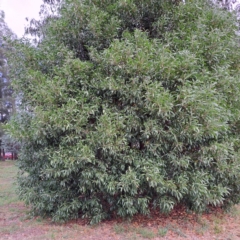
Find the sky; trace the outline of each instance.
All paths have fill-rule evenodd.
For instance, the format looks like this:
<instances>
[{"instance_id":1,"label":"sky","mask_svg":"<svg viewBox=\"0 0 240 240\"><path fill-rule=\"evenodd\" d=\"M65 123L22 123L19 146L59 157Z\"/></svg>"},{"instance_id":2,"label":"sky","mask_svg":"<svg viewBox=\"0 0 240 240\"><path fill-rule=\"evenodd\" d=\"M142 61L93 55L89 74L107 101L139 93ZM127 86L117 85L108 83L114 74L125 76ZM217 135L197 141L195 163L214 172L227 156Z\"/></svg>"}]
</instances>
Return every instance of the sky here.
<instances>
[{"instance_id":1,"label":"sky","mask_svg":"<svg viewBox=\"0 0 240 240\"><path fill-rule=\"evenodd\" d=\"M27 24L26 18L27 16L30 20L31 19L33 18L38 19L38 14L40 10L40 5L42 4L42 0L0 0L0 9L4 11L5 13L5 21L9 27L18 37L22 37L24 33L24 28Z\"/></svg>"}]
</instances>

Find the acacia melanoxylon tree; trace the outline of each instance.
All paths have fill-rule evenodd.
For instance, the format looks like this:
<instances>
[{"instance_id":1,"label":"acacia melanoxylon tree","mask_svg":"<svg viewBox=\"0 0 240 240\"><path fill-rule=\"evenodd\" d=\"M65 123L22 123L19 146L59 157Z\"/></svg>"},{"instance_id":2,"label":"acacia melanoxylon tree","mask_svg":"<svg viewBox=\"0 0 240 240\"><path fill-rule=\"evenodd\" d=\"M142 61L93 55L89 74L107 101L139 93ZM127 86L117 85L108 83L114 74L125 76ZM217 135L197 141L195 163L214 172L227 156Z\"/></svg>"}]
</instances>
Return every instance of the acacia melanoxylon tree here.
<instances>
[{"instance_id":1,"label":"acacia melanoxylon tree","mask_svg":"<svg viewBox=\"0 0 240 240\"><path fill-rule=\"evenodd\" d=\"M15 43L15 51L11 63L13 85L21 98L22 111L8 124L8 132L23 144L19 160L20 171L18 177L20 197L31 206L34 214L49 216L55 221L59 221L82 217L91 218L91 224L116 215L123 217L132 216L137 213L148 214L152 206L163 212L169 212L178 204L183 204L189 209L199 212L206 210L210 206L221 206L226 207L239 202L240 193L239 134L240 126L239 37L235 35L236 25L234 16L226 11L214 7L204 0L182 2L171 0L162 1L156 0L65 0L60 2L57 14L53 17L49 16L37 25L41 37L38 46L32 46L26 42L22 43Z\"/></svg>"}]
</instances>

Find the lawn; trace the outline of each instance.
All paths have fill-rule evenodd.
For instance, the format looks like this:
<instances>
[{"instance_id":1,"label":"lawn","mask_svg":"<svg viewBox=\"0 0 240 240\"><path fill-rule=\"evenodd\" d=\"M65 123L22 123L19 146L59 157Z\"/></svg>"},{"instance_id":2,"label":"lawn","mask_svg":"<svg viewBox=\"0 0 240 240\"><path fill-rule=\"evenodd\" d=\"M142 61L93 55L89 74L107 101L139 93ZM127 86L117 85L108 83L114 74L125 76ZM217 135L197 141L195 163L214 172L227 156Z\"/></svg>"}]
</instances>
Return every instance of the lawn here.
<instances>
[{"instance_id":1,"label":"lawn","mask_svg":"<svg viewBox=\"0 0 240 240\"><path fill-rule=\"evenodd\" d=\"M130 222L117 219L110 221L106 221L96 226L88 226L85 221L81 220L69 222L65 224L53 224L49 219L35 218L30 218L28 215L29 210L18 198L15 192L16 188L15 183L15 177L17 172L16 161L0 161L0 240L41 240L56 239L81 240L94 239L119 240L164 239L168 240L189 239L212 239L235 240L240 239L240 206L236 206L228 213L224 213L220 210L210 214L197 215L185 213L181 208L176 210L169 216L161 215L153 212L152 217L137 216Z\"/></svg>"}]
</instances>

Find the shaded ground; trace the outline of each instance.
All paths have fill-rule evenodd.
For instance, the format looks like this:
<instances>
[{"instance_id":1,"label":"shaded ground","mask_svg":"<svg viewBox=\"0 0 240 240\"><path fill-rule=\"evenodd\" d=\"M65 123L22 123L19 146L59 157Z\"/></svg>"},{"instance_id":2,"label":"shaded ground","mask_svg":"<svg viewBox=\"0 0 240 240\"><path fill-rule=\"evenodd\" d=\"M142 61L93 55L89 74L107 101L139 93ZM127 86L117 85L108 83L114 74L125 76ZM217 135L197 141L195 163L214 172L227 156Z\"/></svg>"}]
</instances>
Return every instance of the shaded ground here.
<instances>
[{"instance_id":1,"label":"shaded ground","mask_svg":"<svg viewBox=\"0 0 240 240\"><path fill-rule=\"evenodd\" d=\"M0 161L0 240L43 240L54 239L58 240L62 239L75 240L95 240L99 239L110 240L130 240L153 239L178 240L182 239L201 240L236 240L240 239L240 205L233 208L230 213L224 214L220 210L215 213L200 215L190 214L186 214L183 209L177 209L168 217L155 213L151 218L140 216L136 216L131 223L121 220L117 220L105 222L97 226L89 226L80 220L61 225L59 224L53 224L49 221L38 218L31 219L27 218L28 209L22 202L18 201L17 197L15 193L14 178L18 169L14 165L15 161Z\"/></svg>"}]
</instances>

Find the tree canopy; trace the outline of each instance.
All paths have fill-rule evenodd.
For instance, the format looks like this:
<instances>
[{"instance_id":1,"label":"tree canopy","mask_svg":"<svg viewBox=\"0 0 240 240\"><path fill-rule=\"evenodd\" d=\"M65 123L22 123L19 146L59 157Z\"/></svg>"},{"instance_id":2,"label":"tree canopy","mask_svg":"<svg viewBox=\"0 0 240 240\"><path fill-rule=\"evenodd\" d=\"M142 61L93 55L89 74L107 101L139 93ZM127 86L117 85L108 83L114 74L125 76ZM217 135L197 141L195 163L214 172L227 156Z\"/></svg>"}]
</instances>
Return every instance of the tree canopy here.
<instances>
[{"instance_id":1,"label":"tree canopy","mask_svg":"<svg viewBox=\"0 0 240 240\"><path fill-rule=\"evenodd\" d=\"M4 131L2 125L6 123L9 120L10 116L14 110L15 106L15 100L13 97L13 90L10 84L11 82L9 78L9 71L7 59L7 53L9 50L8 39L13 39L14 35L7 25L5 21L4 11L0 11L0 153L5 142L6 136L4 138Z\"/></svg>"},{"instance_id":2,"label":"tree canopy","mask_svg":"<svg viewBox=\"0 0 240 240\"><path fill-rule=\"evenodd\" d=\"M8 77L8 68L6 56L6 52L8 47L7 41L6 39L14 35L8 27L4 20L4 12L0 10L0 122L4 122L8 119L13 107L12 92L10 85L10 81Z\"/></svg>"},{"instance_id":3,"label":"tree canopy","mask_svg":"<svg viewBox=\"0 0 240 240\"><path fill-rule=\"evenodd\" d=\"M14 43L15 51L11 61L11 70L14 88L21 98L22 111L8 124L8 132L18 140L22 145L19 163L20 170L18 180L20 197L32 207L33 213L52 217L53 221L58 221L81 217L90 218L92 224L116 215L125 217L138 213L148 214L152 206L162 212L170 212L176 205L181 204L194 211L201 212L213 205L226 207L239 202L240 192L239 135L240 125L239 38L235 33L237 29L234 16L228 12L213 6L203 0L192 1L126 0L65 0L57 3L57 12L53 15L46 15L36 27L40 40L36 47L23 40Z\"/></svg>"}]
</instances>

